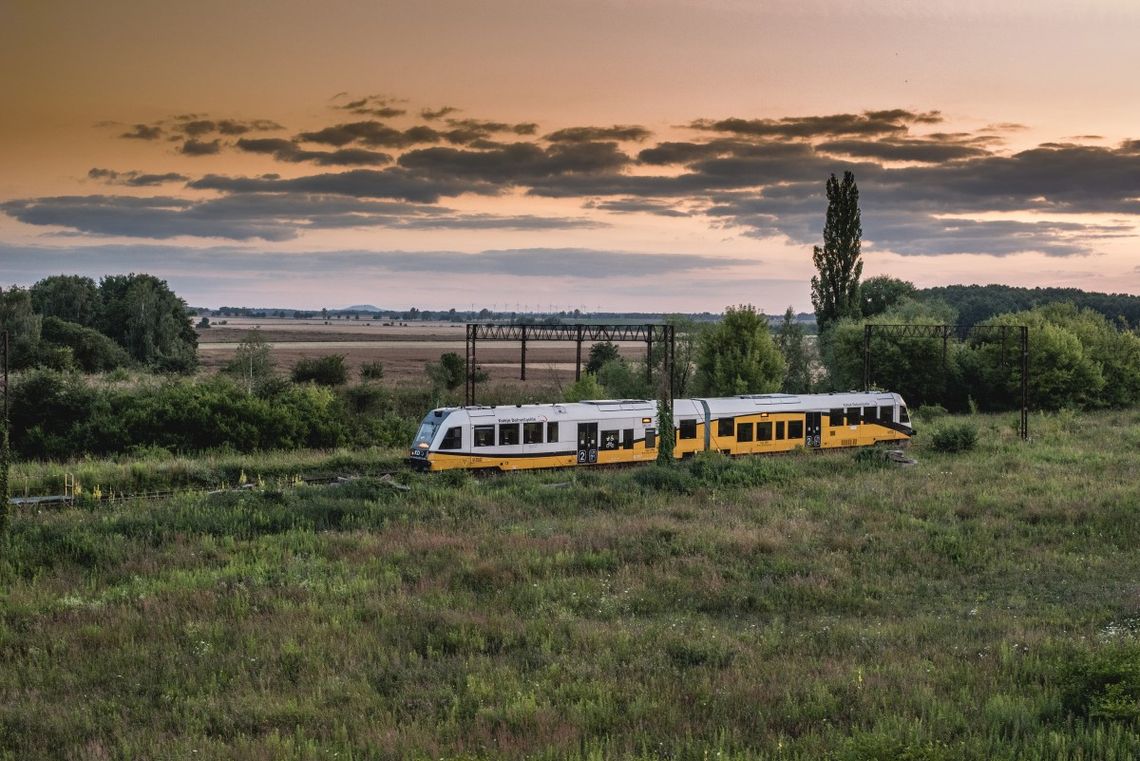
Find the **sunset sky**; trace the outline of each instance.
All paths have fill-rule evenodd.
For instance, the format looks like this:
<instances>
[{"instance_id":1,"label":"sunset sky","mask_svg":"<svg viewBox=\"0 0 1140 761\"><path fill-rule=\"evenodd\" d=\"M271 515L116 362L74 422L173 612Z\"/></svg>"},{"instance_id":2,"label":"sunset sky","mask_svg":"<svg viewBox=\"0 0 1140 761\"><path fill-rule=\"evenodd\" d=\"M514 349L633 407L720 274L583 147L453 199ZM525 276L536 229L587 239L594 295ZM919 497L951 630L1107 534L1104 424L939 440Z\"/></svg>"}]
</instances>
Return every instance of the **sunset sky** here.
<instances>
[{"instance_id":1,"label":"sunset sky","mask_svg":"<svg viewBox=\"0 0 1140 761\"><path fill-rule=\"evenodd\" d=\"M827 175L852 170L860 187L866 276L890 273L923 287L956 283L1002 283L1140 294L1140 6L1136 0L887 2L696 0L407 2L105 2L0 0L0 285L28 285L49 274L152 272L195 306L379 307L704 311L747 302L772 312L810 309L811 246L821 242Z\"/></svg>"}]
</instances>

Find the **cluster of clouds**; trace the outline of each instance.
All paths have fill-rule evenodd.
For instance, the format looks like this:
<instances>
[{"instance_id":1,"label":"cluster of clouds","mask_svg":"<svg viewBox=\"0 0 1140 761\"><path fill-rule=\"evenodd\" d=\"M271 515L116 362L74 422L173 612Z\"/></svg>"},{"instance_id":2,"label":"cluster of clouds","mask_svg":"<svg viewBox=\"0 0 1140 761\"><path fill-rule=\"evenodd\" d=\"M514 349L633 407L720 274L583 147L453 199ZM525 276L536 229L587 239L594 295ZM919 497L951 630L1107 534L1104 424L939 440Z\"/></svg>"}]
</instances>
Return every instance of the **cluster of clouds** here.
<instances>
[{"instance_id":1,"label":"cluster of clouds","mask_svg":"<svg viewBox=\"0 0 1140 761\"><path fill-rule=\"evenodd\" d=\"M291 174L150 173L102 168L91 169L88 180L133 188L181 184L183 191L145 198L118 193L18 199L0 203L1 211L26 224L62 227L77 233L159 239L187 236L241 240L286 240L310 230L341 228L549 230L604 227L629 214L704 218L710 226L759 238L781 236L797 244L818 243L825 204L823 189L828 174L853 171L859 184L867 248L907 255L983 254L1000 256L1032 250L1057 257L1090 253L1101 239L1131 235L1140 207L1140 139L1105 147L1093 135L1010 153L1005 148L1007 135L1021 127L1003 123L972 132L947 131L941 112L898 109L780 118L695 118L660 141L642 124L586 125L543 131L537 123L467 119L453 106L413 110L403 101L381 95L352 99L343 94L333 103L331 125L293 132L268 119L236 120L189 114L119 132L120 139L178 142L177 152L194 158L224 153L252 154L293 169ZM460 213L445 202L466 195L493 198L509 194L578 201L578 216ZM1090 222L1086 214L1113 215L1119 222ZM1007 212L1019 219L993 219L993 212ZM296 175L296 165L312 165L314 170Z\"/></svg>"}]
</instances>

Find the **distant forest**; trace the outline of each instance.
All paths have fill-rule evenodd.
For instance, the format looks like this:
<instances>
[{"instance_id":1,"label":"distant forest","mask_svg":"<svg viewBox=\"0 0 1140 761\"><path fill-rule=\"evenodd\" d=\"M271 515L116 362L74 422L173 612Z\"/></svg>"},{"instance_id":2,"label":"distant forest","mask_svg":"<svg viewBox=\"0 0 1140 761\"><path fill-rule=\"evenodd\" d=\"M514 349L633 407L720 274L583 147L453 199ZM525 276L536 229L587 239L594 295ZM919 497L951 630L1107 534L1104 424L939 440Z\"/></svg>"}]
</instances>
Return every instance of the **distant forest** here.
<instances>
[{"instance_id":1,"label":"distant forest","mask_svg":"<svg viewBox=\"0 0 1140 761\"><path fill-rule=\"evenodd\" d=\"M1001 314L1024 311L1040 306L1061 302L1071 303L1079 309L1090 309L1099 313L1119 327L1132 329L1140 327L1140 297L1126 294L1109 294L1083 291L1075 288L1027 288L1002 285L953 285L918 290L916 295L923 300L942 300L958 313L958 324L972 326Z\"/></svg>"}]
</instances>

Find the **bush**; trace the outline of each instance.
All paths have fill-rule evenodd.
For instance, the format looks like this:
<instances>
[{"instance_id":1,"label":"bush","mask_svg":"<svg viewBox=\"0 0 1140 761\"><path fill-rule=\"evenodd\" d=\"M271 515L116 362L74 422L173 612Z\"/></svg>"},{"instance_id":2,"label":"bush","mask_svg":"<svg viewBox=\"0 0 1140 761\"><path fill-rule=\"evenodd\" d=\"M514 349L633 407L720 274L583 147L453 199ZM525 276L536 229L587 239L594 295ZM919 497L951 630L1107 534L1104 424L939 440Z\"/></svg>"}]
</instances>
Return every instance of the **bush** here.
<instances>
[{"instance_id":1,"label":"bush","mask_svg":"<svg viewBox=\"0 0 1140 761\"><path fill-rule=\"evenodd\" d=\"M971 423L963 421L956 423L947 423L936 429L931 433L931 447L936 451L954 453L972 450L976 446L978 438L977 428Z\"/></svg>"},{"instance_id":2,"label":"bush","mask_svg":"<svg viewBox=\"0 0 1140 761\"><path fill-rule=\"evenodd\" d=\"M114 341L97 331L72 322L49 316L44 318L42 326L42 339L46 342L69 348L77 366L87 372L96 372L107 371L130 365L131 359L128 353Z\"/></svg>"},{"instance_id":3,"label":"bush","mask_svg":"<svg viewBox=\"0 0 1140 761\"><path fill-rule=\"evenodd\" d=\"M927 423L932 423L948 415L948 410L944 407L938 404L926 404L918 407L914 412L915 417Z\"/></svg>"},{"instance_id":4,"label":"bush","mask_svg":"<svg viewBox=\"0 0 1140 761\"><path fill-rule=\"evenodd\" d=\"M312 382L318 385L329 386L344 385L347 381L346 355L333 354L317 358L308 358L299 360L292 368L291 376L294 383L301 383Z\"/></svg>"},{"instance_id":5,"label":"bush","mask_svg":"<svg viewBox=\"0 0 1140 761\"><path fill-rule=\"evenodd\" d=\"M379 361L366 362L361 365L359 372L362 380L380 380L384 377L383 363Z\"/></svg>"},{"instance_id":6,"label":"bush","mask_svg":"<svg viewBox=\"0 0 1140 761\"><path fill-rule=\"evenodd\" d=\"M1126 641L1092 653L1079 653L1067 659L1061 678L1062 705L1069 713L1084 718L1109 721L1140 722L1140 642Z\"/></svg>"}]
</instances>

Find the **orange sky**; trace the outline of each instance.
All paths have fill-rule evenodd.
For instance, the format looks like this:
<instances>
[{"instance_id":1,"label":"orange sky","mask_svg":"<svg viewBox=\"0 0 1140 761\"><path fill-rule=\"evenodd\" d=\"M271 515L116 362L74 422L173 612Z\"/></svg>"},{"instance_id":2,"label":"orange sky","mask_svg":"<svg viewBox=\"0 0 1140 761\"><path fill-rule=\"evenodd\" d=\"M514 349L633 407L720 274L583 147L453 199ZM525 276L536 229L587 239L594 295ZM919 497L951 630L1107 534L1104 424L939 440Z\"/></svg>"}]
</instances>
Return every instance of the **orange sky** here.
<instances>
[{"instance_id":1,"label":"orange sky","mask_svg":"<svg viewBox=\"0 0 1140 761\"><path fill-rule=\"evenodd\" d=\"M531 305L539 307L718 311L729 303L753 302L769 312L809 308L810 251L824 223L823 183L830 171L855 170L863 204L865 275L888 273L925 285L995 281L1140 293L1136 222L1140 204L1140 55L1140 6L1133 2L756 2L329 2L84 3L14 1L0 5L0 79L5 97L0 143L0 282L26 284L51 273L145 271L161 276L193 304L422 307Z\"/></svg>"}]
</instances>

